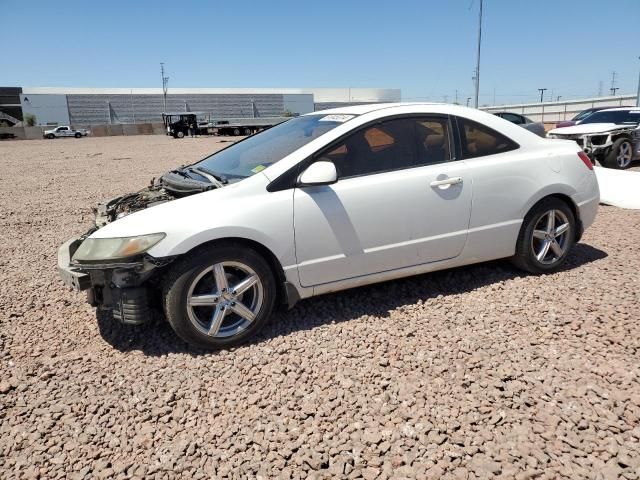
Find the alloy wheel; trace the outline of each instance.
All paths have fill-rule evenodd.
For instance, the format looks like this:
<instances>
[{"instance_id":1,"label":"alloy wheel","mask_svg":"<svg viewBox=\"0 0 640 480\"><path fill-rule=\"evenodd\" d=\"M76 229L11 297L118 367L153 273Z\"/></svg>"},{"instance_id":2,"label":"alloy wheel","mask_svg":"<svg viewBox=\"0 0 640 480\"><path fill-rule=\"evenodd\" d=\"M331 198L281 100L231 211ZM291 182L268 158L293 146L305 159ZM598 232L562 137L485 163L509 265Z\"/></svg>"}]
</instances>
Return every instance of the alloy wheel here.
<instances>
[{"instance_id":1,"label":"alloy wheel","mask_svg":"<svg viewBox=\"0 0 640 480\"><path fill-rule=\"evenodd\" d=\"M631 163L632 155L632 148L631 143L625 141L620 145L616 159L619 167L621 168L625 168Z\"/></svg>"},{"instance_id":2,"label":"alloy wheel","mask_svg":"<svg viewBox=\"0 0 640 480\"><path fill-rule=\"evenodd\" d=\"M243 263L234 261L223 261L204 269L192 282L188 290L186 307L189 318L193 325L201 332L211 337L223 338L234 336L247 329L256 318L264 302L264 287L259 277L253 269Z\"/></svg>"},{"instance_id":3,"label":"alloy wheel","mask_svg":"<svg viewBox=\"0 0 640 480\"><path fill-rule=\"evenodd\" d=\"M567 217L562 211L554 209L549 211L542 215L536 224L533 231L531 246L535 258L541 263L545 265L550 265L558 261L565 253L570 243L571 226Z\"/></svg>"}]
</instances>

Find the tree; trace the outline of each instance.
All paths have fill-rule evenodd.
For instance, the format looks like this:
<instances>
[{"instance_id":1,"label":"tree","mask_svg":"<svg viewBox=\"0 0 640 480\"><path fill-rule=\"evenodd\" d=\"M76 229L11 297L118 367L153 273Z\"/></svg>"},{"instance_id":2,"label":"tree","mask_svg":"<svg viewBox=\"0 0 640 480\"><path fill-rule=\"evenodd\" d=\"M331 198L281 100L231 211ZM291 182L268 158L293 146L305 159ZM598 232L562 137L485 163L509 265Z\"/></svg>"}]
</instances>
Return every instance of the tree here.
<instances>
[{"instance_id":1,"label":"tree","mask_svg":"<svg viewBox=\"0 0 640 480\"><path fill-rule=\"evenodd\" d=\"M28 113L24 115L24 123L28 126L35 126L37 122L36 116L34 114Z\"/></svg>"}]
</instances>

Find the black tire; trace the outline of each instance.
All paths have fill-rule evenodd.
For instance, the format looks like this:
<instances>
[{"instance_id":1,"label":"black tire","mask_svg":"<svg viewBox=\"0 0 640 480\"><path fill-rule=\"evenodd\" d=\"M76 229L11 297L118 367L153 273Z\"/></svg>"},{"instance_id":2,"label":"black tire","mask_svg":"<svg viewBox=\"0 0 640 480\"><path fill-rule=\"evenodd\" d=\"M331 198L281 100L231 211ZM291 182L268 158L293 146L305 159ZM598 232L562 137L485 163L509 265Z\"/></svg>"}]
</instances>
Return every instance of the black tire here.
<instances>
[{"instance_id":1,"label":"black tire","mask_svg":"<svg viewBox=\"0 0 640 480\"><path fill-rule=\"evenodd\" d=\"M516 243L516 253L511 260L514 265L525 271L536 274L551 273L558 270L564 263L571 249L575 243L576 233L576 223L574 215L570 207L563 201L554 197L547 197L536 204L525 217ZM569 226L567 231L561 236L553 237L563 253L559 256L551 247L547 248L547 253L540 261L535 253L542 253L543 244L547 239L534 238L534 230L540 234L541 230L540 223L546 220L549 212L553 212L556 219L564 217ZM554 243L549 238L550 246ZM559 226L554 222L556 230Z\"/></svg>"},{"instance_id":2,"label":"black tire","mask_svg":"<svg viewBox=\"0 0 640 480\"><path fill-rule=\"evenodd\" d=\"M207 249L200 249L176 263L167 274L163 290L163 301L166 318L177 335L190 344L201 348L216 349L231 347L242 343L256 334L264 325L272 312L276 298L276 284L274 275L268 263L260 254L246 247L230 244L223 244ZM211 267L222 262L237 263L250 268L259 279L261 290L260 296L261 302L256 308L257 312L253 321L249 322L243 330L225 337L215 337L207 335L205 331L209 326L198 321L202 318L212 318L215 306L199 307L189 307L187 302L192 285L198 285L198 282L207 282L205 271ZM234 321L247 322L228 306L226 316L220 329L226 328L233 332ZM224 322L232 323L230 327L224 327ZM236 281L230 280L229 287ZM227 272L227 280L232 275ZM229 289L228 294L234 293Z\"/></svg>"},{"instance_id":3,"label":"black tire","mask_svg":"<svg viewBox=\"0 0 640 480\"><path fill-rule=\"evenodd\" d=\"M75 133L75 138L81 138L82 136L82 134L80 133Z\"/></svg>"},{"instance_id":4,"label":"black tire","mask_svg":"<svg viewBox=\"0 0 640 480\"><path fill-rule=\"evenodd\" d=\"M239 136L241 132L239 128L235 128L233 131L233 135L235 136Z\"/></svg>"},{"instance_id":5,"label":"black tire","mask_svg":"<svg viewBox=\"0 0 640 480\"><path fill-rule=\"evenodd\" d=\"M627 169L631 163L633 156L633 146L631 142L628 138L619 138L614 142L609 151L603 158L603 166L614 169ZM624 159L622 157L623 152L628 152Z\"/></svg>"},{"instance_id":6,"label":"black tire","mask_svg":"<svg viewBox=\"0 0 640 480\"><path fill-rule=\"evenodd\" d=\"M184 138L185 135L183 131L179 131L175 133L175 138L179 138L180 139Z\"/></svg>"},{"instance_id":7,"label":"black tire","mask_svg":"<svg viewBox=\"0 0 640 480\"><path fill-rule=\"evenodd\" d=\"M55 139L55 135L53 134L47 134L46 137L48 139Z\"/></svg>"},{"instance_id":8,"label":"black tire","mask_svg":"<svg viewBox=\"0 0 640 480\"><path fill-rule=\"evenodd\" d=\"M251 135L252 132L250 128L245 128L244 130L244 134L247 136Z\"/></svg>"}]
</instances>

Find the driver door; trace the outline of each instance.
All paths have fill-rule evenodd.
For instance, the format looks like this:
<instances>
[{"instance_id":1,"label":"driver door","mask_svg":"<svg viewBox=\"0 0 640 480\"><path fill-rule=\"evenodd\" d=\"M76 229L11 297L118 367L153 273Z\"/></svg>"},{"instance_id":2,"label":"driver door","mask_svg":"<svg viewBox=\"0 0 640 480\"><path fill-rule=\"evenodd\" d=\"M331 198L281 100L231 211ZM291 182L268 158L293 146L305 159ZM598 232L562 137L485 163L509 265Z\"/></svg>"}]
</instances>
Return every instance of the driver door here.
<instances>
[{"instance_id":1,"label":"driver door","mask_svg":"<svg viewBox=\"0 0 640 480\"><path fill-rule=\"evenodd\" d=\"M294 192L294 225L296 253L300 282L304 287L329 283L455 257L460 254L466 240L471 204L471 182L466 177L466 164L452 160L451 133L448 117L392 119L360 130L319 155L316 159L333 161L338 173L337 184L296 188Z\"/></svg>"}]
</instances>

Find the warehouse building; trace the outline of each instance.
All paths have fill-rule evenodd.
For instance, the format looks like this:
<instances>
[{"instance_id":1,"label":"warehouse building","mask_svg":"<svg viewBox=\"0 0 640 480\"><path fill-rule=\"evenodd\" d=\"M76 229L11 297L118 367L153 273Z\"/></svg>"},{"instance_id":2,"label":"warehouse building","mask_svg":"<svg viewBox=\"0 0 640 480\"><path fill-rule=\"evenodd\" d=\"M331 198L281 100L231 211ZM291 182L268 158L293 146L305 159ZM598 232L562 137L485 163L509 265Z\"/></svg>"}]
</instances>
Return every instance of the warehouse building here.
<instances>
[{"instance_id":1,"label":"warehouse building","mask_svg":"<svg viewBox=\"0 0 640 480\"><path fill-rule=\"evenodd\" d=\"M299 88L169 88L166 98L166 112L206 112L214 119L280 116L284 114L296 115L344 105L400 101L401 94L399 89L358 88L319 88L315 89ZM70 124L76 127L89 127L94 125L162 122L162 113L165 109L165 101L161 88L72 88L50 87L23 87L10 90L12 117L21 120L28 115L34 116L38 125L51 125Z\"/></svg>"}]
</instances>

